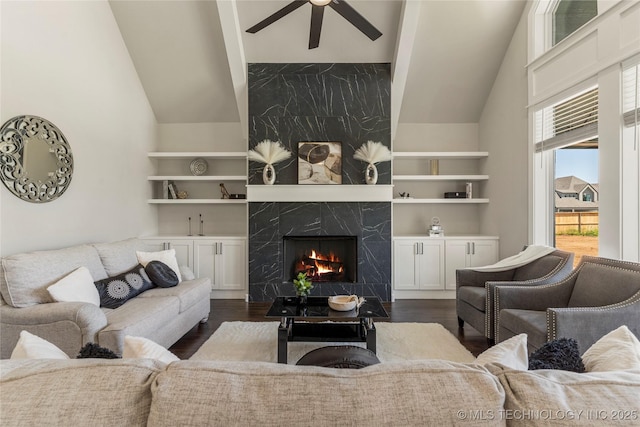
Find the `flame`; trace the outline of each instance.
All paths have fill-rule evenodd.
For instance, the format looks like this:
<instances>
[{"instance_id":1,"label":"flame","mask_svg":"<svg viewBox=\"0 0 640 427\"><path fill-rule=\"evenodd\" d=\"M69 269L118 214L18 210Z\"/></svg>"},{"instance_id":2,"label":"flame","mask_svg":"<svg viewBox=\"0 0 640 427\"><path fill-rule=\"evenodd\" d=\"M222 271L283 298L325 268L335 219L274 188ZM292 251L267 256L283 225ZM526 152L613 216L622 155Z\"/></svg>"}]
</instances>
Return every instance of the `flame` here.
<instances>
[{"instance_id":1,"label":"flame","mask_svg":"<svg viewBox=\"0 0 640 427\"><path fill-rule=\"evenodd\" d=\"M340 273L344 271L342 266L339 267L338 271L320 263L317 261L341 262L340 258L332 252L327 255L317 252L312 248L309 258L315 261L315 275L320 275L330 273Z\"/></svg>"}]
</instances>

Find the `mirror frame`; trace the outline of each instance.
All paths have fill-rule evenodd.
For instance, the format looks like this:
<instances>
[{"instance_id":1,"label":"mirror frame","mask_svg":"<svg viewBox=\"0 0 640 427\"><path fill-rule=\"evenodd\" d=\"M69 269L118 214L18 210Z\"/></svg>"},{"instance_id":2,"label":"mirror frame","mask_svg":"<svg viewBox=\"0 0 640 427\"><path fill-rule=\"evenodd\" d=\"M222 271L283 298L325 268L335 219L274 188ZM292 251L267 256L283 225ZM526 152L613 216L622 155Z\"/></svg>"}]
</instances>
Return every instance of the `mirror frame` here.
<instances>
[{"instance_id":1,"label":"mirror frame","mask_svg":"<svg viewBox=\"0 0 640 427\"><path fill-rule=\"evenodd\" d=\"M9 191L21 199L33 203L43 203L53 201L62 195L70 185L73 171L73 158L70 145L61 131L52 123L41 117L29 115L20 115L12 118L5 122L0 129L0 178ZM57 165L56 169L47 173L49 177L46 181L32 179L24 166L23 159L25 145L29 140L36 138L42 139L50 146L49 151L55 156Z\"/></svg>"}]
</instances>

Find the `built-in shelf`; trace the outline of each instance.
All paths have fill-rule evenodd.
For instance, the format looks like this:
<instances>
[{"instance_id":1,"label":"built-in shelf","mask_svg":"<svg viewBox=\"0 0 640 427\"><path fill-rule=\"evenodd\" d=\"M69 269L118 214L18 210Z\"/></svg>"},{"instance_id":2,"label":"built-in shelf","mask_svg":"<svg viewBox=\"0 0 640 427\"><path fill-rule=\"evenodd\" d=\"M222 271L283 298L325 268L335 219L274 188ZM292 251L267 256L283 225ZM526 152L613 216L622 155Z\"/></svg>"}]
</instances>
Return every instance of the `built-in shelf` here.
<instances>
[{"instance_id":1,"label":"built-in shelf","mask_svg":"<svg viewBox=\"0 0 640 427\"><path fill-rule=\"evenodd\" d=\"M458 160L467 159L478 159L488 157L488 152L484 152L477 151L479 152L394 152L392 157L400 159L407 158L432 159L454 159Z\"/></svg>"},{"instance_id":2,"label":"built-in shelf","mask_svg":"<svg viewBox=\"0 0 640 427\"><path fill-rule=\"evenodd\" d=\"M170 159L178 159L201 158L208 158L231 159L246 159L248 153L244 152L148 152L148 158Z\"/></svg>"},{"instance_id":3,"label":"built-in shelf","mask_svg":"<svg viewBox=\"0 0 640 427\"><path fill-rule=\"evenodd\" d=\"M248 200L244 199L148 199L147 202L151 204L246 204Z\"/></svg>"},{"instance_id":4,"label":"built-in shelf","mask_svg":"<svg viewBox=\"0 0 640 427\"><path fill-rule=\"evenodd\" d=\"M216 176L196 176L183 175L179 176L148 176L148 180L153 181L163 181L167 180L172 181L246 181L246 176L242 175Z\"/></svg>"},{"instance_id":5,"label":"built-in shelf","mask_svg":"<svg viewBox=\"0 0 640 427\"><path fill-rule=\"evenodd\" d=\"M489 175L394 175L393 178L394 181L480 181L489 179Z\"/></svg>"},{"instance_id":6,"label":"built-in shelf","mask_svg":"<svg viewBox=\"0 0 640 427\"><path fill-rule=\"evenodd\" d=\"M481 198L464 198L460 199L454 198L435 198L431 199L421 198L394 198L393 201L394 204L480 204L489 203L489 199Z\"/></svg>"}]
</instances>

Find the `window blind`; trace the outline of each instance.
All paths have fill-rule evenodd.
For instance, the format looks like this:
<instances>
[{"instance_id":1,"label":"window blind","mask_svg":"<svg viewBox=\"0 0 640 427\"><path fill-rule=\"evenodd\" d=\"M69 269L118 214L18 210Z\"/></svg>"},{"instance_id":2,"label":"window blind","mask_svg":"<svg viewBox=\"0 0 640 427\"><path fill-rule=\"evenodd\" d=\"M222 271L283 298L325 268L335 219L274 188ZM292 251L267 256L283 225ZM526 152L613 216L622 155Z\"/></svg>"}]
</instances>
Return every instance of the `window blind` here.
<instances>
[{"instance_id":1,"label":"window blind","mask_svg":"<svg viewBox=\"0 0 640 427\"><path fill-rule=\"evenodd\" d=\"M573 96L569 99L541 109L535 112L535 148L536 152L564 147L568 145L593 139L598 136L598 87L592 88Z\"/></svg>"},{"instance_id":2,"label":"window blind","mask_svg":"<svg viewBox=\"0 0 640 427\"><path fill-rule=\"evenodd\" d=\"M623 70L622 78L623 80L622 84L623 90L622 97L623 109L622 107L624 125L629 127L640 125L640 64L635 64Z\"/></svg>"}]
</instances>

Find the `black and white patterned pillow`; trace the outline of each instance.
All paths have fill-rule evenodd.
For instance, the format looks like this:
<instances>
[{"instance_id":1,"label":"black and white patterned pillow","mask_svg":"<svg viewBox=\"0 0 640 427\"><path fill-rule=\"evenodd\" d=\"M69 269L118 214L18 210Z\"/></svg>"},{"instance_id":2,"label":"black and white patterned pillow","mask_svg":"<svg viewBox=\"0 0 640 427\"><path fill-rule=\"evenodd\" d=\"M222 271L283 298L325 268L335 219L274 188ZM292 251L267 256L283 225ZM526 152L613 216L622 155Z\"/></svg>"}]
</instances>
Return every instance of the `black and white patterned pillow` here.
<instances>
[{"instance_id":1,"label":"black and white patterned pillow","mask_svg":"<svg viewBox=\"0 0 640 427\"><path fill-rule=\"evenodd\" d=\"M140 264L130 270L119 275L98 281L94 283L100 296L100 306L108 308L118 308L130 299L149 289L154 287L143 266Z\"/></svg>"}]
</instances>

